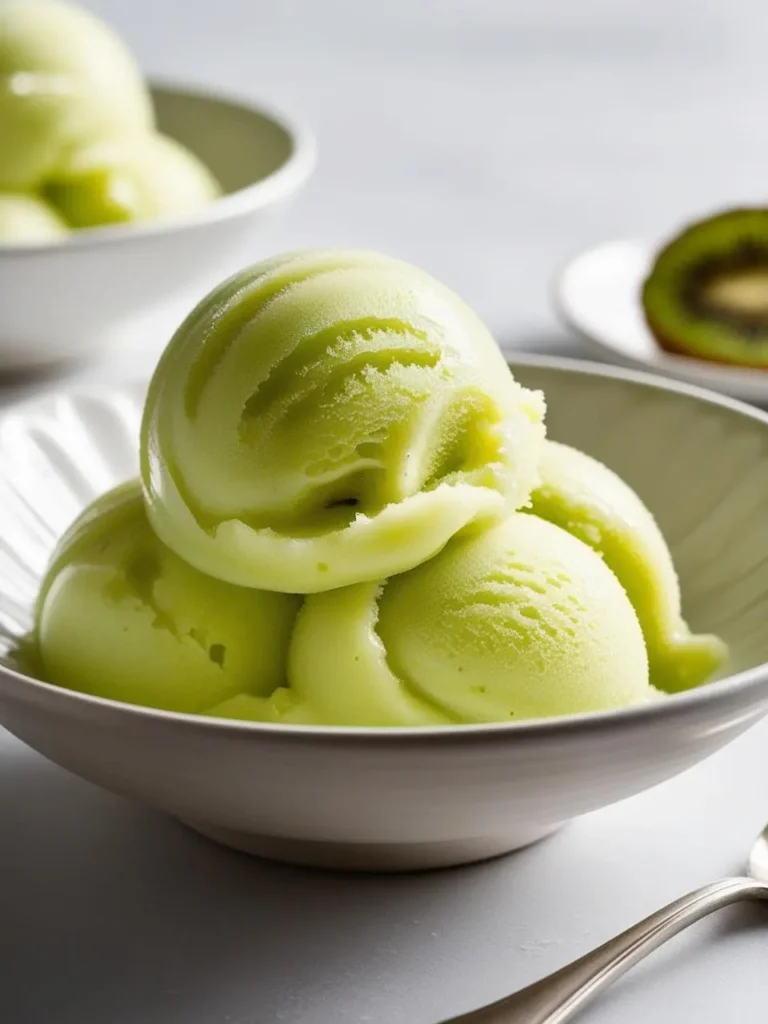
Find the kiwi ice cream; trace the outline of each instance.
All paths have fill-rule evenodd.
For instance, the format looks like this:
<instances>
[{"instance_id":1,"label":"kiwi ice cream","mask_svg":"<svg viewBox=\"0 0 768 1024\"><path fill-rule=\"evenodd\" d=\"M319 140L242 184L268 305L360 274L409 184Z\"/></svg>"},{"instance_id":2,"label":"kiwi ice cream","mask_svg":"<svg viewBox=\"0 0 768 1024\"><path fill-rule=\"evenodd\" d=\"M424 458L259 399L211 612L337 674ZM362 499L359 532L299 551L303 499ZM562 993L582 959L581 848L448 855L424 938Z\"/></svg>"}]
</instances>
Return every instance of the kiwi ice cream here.
<instances>
[{"instance_id":1,"label":"kiwi ice cream","mask_svg":"<svg viewBox=\"0 0 768 1024\"><path fill-rule=\"evenodd\" d=\"M196 156L172 139L156 133L103 140L73 153L52 177L44 191L72 227L79 228L147 220L186 213L207 204L219 195L219 187L212 175Z\"/></svg>"},{"instance_id":2,"label":"kiwi ice cream","mask_svg":"<svg viewBox=\"0 0 768 1024\"><path fill-rule=\"evenodd\" d=\"M52 242L65 237L69 232L66 224L54 209L42 200L31 195L7 193L0 193L0 243L13 244Z\"/></svg>"},{"instance_id":3,"label":"kiwi ice cream","mask_svg":"<svg viewBox=\"0 0 768 1024\"><path fill-rule=\"evenodd\" d=\"M605 466L577 450L545 440L543 396L519 386L487 329L457 297L425 273L396 260L369 252L331 249L282 255L245 270L213 291L183 322L159 362L147 395L140 435L141 480L106 494L82 514L57 547L39 595L33 651L45 679L72 689L158 708L278 725L401 727L505 723L633 707L700 684L718 669L726 650L716 637L691 634L682 616L679 584L665 539L638 495Z\"/></svg>"},{"instance_id":4,"label":"kiwi ice cream","mask_svg":"<svg viewBox=\"0 0 768 1024\"><path fill-rule=\"evenodd\" d=\"M139 67L117 36L87 11L59 0L13 0L0 6L0 193L28 194L30 204L39 195L71 229L144 221L188 213L218 197L220 189L212 174L193 153L174 140L155 131L152 99ZM44 241L41 217L25 219L29 240ZM0 241L16 241L25 225L17 211L13 221L16 237L6 230Z\"/></svg>"},{"instance_id":5,"label":"kiwi ice cream","mask_svg":"<svg viewBox=\"0 0 768 1024\"><path fill-rule=\"evenodd\" d=\"M270 695L284 678L288 641L299 600L291 596L237 587L204 575L181 560L158 540L148 524L138 484L128 484L101 497L71 526L58 545L42 585L36 611L37 657L44 677L61 686L107 698L174 711L201 712L241 694Z\"/></svg>"},{"instance_id":6,"label":"kiwi ice cream","mask_svg":"<svg viewBox=\"0 0 768 1024\"><path fill-rule=\"evenodd\" d=\"M454 539L435 558L380 585L365 584L308 598L299 616L290 652L289 681L296 702L303 702L322 721L353 725L417 725L521 720L622 707L653 700L642 633L635 612L615 576L594 552L564 531L534 517L517 513L490 529Z\"/></svg>"},{"instance_id":7,"label":"kiwi ice cream","mask_svg":"<svg viewBox=\"0 0 768 1024\"><path fill-rule=\"evenodd\" d=\"M722 663L726 654L726 647L716 636L691 634L682 616L679 582L668 547L654 518L634 491L603 464L581 452L561 444L546 440L540 463L541 484L533 491L530 511L568 531L599 553L625 589L640 621L647 647L652 684L663 691L675 692L695 687L711 676Z\"/></svg>"},{"instance_id":8,"label":"kiwi ice cream","mask_svg":"<svg viewBox=\"0 0 768 1024\"><path fill-rule=\"evenodd\" d=\"M154 123L151 102L139 68L119 39L104 25L82 9L56 0L16 0L0 5L0 190L33 190L58 169L74 150L106 135L149 131Z\"/></svg>"},{"instance_id":9,"label":"kiwi ice cream","mask_svg":"<svg viewBox=\"0 0 768 1024\"><path fill-rule=\"evenodd\" d=\"M221 285L193 311L171 341L154 374L146 403L141 438L141 469L150 522L160 538L199 570L236 584L281 591L309 593L387 577L427 560L468 523L497 521L525 503L535 483L544 433L542 396L517 385L488 330L456 296L426 274L399 261L368 252L323 250L283 256L252 267Z\"/></svg>"}]
</instances>

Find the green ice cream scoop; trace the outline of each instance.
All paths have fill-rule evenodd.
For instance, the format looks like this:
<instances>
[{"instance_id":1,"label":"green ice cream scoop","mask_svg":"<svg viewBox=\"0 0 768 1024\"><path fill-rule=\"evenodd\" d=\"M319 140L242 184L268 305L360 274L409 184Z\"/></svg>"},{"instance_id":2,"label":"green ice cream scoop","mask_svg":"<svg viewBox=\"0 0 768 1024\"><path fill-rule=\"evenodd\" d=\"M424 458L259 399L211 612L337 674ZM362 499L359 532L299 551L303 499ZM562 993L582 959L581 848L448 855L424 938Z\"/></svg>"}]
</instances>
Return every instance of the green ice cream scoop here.
<instances>
[{"instance_id":1,"label":"green ice cream scoop","mask_svg":"<svg viewBox=\"0 0 768 1024\"><path fill-rule=\"evenodd\" d=\"M36 610L36 635L43 678L64 687L102 697L169 710L196 713L244 693L267 696L283 681L288 642L298 604L297 597L241 588L202 575L159 542L148 524L138 482L112 490L92 504L68 530L55 551L43 583Z\"/></svg>"},{"instance_id":2,"label":"green ice cream scoop","mask_svg":"<svg viewBox=\"0 0 768 1024\"><path fill-rule=\"evenodd\" d=\"M679 582L668 547L652 515L635 492L602 463L568 446L546 441L540 465L541 484L532 495L531 513L563 528L599 553L624 587L635 609L646 638L652 685L665 692L677 692L700 685L718 669L727 654L726 646L715 635L693 635L682 618Z\"/></svg>"},{"instance_id":3,"label":"green ice cream scoop","mask_svg":"<svg viewBox=\"0 0 768 1024\"><path fill-rule=\"evenodd\" d=\"M285 255L252 267L221 285L192 312L168 345L153 378L146 403L141 440L142 476L150 519L159 536L181 556L201 570L234 583L281 591L310 593L381 578L413 567L438 552L448 539L474 520L495 521L526 502L537 479L537 466L544 435L542 396L517 385L488 330L454 294L424 273L404 263L373 253L330 249Z\"/></svg>"},{"instance_id":4,"label":"green ice cream scoop","mask_svg":"<svg viewBox=\"0 0 768 1024\"><path fill-rule=\"evenodd\" d=\"M146 131L152 128L153 116L150 97L137 64L116 35L86 11L57 0L14 0L0 6L0 188L22 190L34 188L56 170L73 149L109 134Z\"/></svg>"},{"instance_id":5,"label":"green ice cream scoop","mask_svg":"<svg viewBox=\"0 0 768 1024\"><path fill-rule=\"evenodd\" d=\"M42 200L34 196L17 193L0 193L0 244L41 243L59 240L69 234L67 226L55 210Z\"/></svg>"},{"instance_id":6,"label":"green ice cream scoop","mask_svg":"<svg viewBox=\"0 0 768 1024\"><path fill-rule=\"evenodd\" d=\"M435 558L382 584L367 583L307 598L297 620L289 656L289 691L283 696L286 720L310 719L327 725L398 726L510 721L613 709L648 702L657 696L649 685L646 651L637 616L616 577L593 551L561 529L534 517L516 513L494 527L452 539Z\"/></svg>"},{"instance_id":7,"label":"green ice cream scoop","mask_svg":"<svg viewBox=\"0 0 768 1024\"><path fill-rule=\"evenodd\" d=\"M172 139L155 132L103 140L75 152L53 176L45 188L45 195L58 209L72 227L83 228L109 224L143 221L187 213L207 204L220 194L219 186L209 171L194 154Z\"/></svg>"}]
</instances>

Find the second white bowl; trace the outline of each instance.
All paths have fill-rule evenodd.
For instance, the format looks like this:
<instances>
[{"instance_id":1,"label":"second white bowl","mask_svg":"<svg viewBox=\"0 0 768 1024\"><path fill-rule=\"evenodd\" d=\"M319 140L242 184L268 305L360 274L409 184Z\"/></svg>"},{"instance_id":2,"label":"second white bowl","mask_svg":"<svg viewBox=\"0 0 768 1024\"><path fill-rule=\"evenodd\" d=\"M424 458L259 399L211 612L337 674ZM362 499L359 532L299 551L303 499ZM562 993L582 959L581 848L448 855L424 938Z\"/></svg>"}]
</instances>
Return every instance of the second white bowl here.
<instances>
[{"instance_id":1,"label":"second white bowl","mask_svg":"<svg viewBox=\"0 0 768 1024\"><path fill-rule=\"evenodd\" d=\"M306 128L280 114L261 107L198 92L158 86L152 89L159 128L191 149L209 166L223 187L226 194L190 216L135 225L120 225L75 232L59 244L0 245L0 370L38 365L76 358L126 341L148 315L162 313L155 323L177 324L193 303L230 273L259 257L252 240L263 220L295 196L311 175L316 159L314 138Z\"/></svg>"}]
</instances>

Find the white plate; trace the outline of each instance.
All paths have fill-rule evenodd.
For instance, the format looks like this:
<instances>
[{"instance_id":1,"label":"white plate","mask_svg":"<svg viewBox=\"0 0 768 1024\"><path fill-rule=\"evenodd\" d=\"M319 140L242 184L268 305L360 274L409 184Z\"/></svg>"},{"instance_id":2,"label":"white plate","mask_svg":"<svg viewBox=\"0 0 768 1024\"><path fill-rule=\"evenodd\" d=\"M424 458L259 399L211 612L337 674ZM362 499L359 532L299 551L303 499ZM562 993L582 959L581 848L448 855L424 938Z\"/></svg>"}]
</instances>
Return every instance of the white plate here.
<instances>
[{"instance_id":1,"label":"white plate","mask_svg":"<svg viewBox=\"0 0 768 1024\"><path fill-rule=\"evenodd\" d=\"M556 280L555 299L558 312L567 325L576 330L601 357L644 368L709 388L758 404L768 403L768 371L720 365L666 353L659 347L644 320L640 299L641 287L658 246L642 240L623 240L602 245L581 254L567 265Z\"/></svg>"}]
</instances>

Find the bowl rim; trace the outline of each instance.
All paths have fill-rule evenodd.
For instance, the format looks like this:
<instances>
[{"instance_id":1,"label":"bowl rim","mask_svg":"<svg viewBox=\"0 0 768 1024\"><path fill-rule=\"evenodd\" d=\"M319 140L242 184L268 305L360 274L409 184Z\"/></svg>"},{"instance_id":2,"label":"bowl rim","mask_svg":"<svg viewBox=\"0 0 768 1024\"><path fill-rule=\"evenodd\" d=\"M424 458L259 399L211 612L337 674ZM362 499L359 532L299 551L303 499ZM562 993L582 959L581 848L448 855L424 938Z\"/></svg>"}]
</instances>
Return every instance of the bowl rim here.
<instances>
[{"instance_id":1,"label":"bowl rim","mask_svg":"<svg viewBox=\"0 0 768 1024\"><path fill-rule=\"evenodd\" d=\"M430 726L375 727L302 725L256 722L169 711L136 705L66 689L32 677L0 662L0 687L7 681L39 698L143 719L150 723L207 731L219 731L302 742L327 739L348 744L413 744L424 740L432 744L493 740L505 742L550 739L575 733L602 733L607 730L644 728L662 719L686 717L690 712L722 702L762 683L766 691L743 715L748 720L768 711L768 661L721 679L641 706L518 721ZM723 408L759 423L768 430L768 413L741 401L689 383L646 372L577 358L517 352L503 353L512 371L517 366L563 371L583 376L623 380L652 389L671 392ZM42 394L13 404L0 413L0 420L67 394L97 394L146 387L147 380L133 378L116 381L76 384L64 389L48 389Z\"/></svg>"},{"instance_id":2,"label":"bowl rim","mask_svg":"<svg viewBox=\"0 0 768 1024\"><path fill-rule=\"evenodd\" d=\"M0 259L22 257L94 249L109 245L137 242L156 235L173 236L210 224L230 221L287 197L299 190L311 176L317 164L317 143L315 135L303 119L269 102L249 99L241 94L182 82L150 77L148 83L153 98L157 93L197 100L210 100L257 115L281 128L290 140L292 150L284 163L265 177L231 193L221 195L197 210L185 214L132 225L121 224L75 230L60 240L25 243L0 244Z\"/></svg>"}]
</instances>

